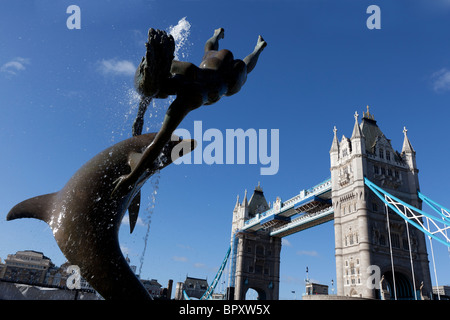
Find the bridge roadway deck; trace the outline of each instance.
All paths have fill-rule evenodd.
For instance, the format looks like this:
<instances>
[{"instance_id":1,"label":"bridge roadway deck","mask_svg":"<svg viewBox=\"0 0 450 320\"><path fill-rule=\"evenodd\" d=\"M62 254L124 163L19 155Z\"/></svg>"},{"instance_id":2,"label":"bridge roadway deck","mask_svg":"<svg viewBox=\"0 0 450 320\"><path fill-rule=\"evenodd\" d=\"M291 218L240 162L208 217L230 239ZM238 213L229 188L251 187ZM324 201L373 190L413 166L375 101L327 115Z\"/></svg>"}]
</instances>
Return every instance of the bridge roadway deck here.
<instances>
[{"instance_id":1,"label":"bridge roadway deck","mask_svg":"<svg viewBox=\"0 0 450 320\"><path fill-rule=\"evenodd\" d=\"M262 229L270 229L270 236L283 237L334 219L334 211L331 202L331 179L328 179L307 190L303 190L296 196L282 203L277 207L276 205L272 208L255 216L255 217L246 221L242 230L250 232Z\"/></svg>"}]
</instances>

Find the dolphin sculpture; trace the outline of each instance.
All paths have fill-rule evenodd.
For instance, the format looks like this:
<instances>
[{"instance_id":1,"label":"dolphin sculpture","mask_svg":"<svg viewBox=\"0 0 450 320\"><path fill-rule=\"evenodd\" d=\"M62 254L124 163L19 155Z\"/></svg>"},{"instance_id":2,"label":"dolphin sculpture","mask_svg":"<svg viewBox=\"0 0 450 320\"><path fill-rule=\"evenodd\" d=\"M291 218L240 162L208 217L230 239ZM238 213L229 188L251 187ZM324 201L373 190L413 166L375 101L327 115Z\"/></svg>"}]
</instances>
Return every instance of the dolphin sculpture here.
<instances>
[{"instance_id":1,"label":"dolphin sculpture","mask_svg":"<svg viewBox=\"0 0 450 320\"><path fill-rule=\"evenodd\" d=\"M172 163L175 159L193 150L196 145L195 140L183 140L175 136L167 143L157 160L142 174L134 185L113 194L115 180L134 169L144 150L153 142L156 132L133 137L118 143L101 152L81 167L60 191L35 197L24 201L13 207L7 216L7 221L22 218L34 218L42 220L49 224L59 247L70 263L79 266L81 274L104 299L151 299L150 295L130 268L120 249L118 235L121 222L127 208L130 216L130 232L132 232L139 212L139 205L131 206L132 201L148 178L157 171ZM172 152L175 147L182 152Z\"/></svg>"}]
</instances>

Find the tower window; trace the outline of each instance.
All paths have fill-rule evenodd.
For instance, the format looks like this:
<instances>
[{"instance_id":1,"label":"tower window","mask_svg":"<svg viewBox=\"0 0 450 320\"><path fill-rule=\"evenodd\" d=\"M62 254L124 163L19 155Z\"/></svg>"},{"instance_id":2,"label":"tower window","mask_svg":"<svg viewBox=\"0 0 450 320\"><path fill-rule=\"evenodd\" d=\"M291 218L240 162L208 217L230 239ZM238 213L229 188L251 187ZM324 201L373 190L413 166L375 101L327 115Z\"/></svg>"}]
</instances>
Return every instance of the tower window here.
<instances>
[{"instance_id":1,"label":"tower window","mask_svg":"<svg viewBox=\"0 0 450 320\"><path fill-rule=\"evenodd\" d=\"M380 235L379 241L380 243L380 245L385 246L386 244L386 239L384 235Z\"/></svg>"},{"instance_id":2,"label":"tower window","mask_svg":"<svg viewBox=\"0 0 450 320\"><path fill-rule=\"evenodd\" d=\"M380 147L379 152L379 157L382 159L384 159L384 149L381 149Z\"/></svg>"},{"instance_id":3,"label":"tower window","mask_svg":"<svg viewBox=\"0 0 450 320\"><path fill-rule=\"evenodd\" d=\"M399 235L394 233L393 235L392 233L392 247L396 248L400 248L400 239Z\"/></svg>"},{"instance_id":4,"label":"tower window","mask_svg":"<svg viewBox=\"0 0 450 320\"><path fill-rule=\"evenodd\" d=\"M390 161L390 157L391 159L390 154L391 154L390 151L386 151L386 160Z\"/></svg>"},{"instance_id":5,"label":"tower window","mask_svg":"<svg viewBox=\"0 0 450 320\"><path fill-rule=\"evenodd\" d=\"M374 212L378 212L378 207L376 203L374 202L372 202L372 209Z\"/></svg>"},{"instance_id":6,"label":"tower window","mask_svg":"<svg viewBox=\"0 0 450 320\"><path fill-rule=\"evenodd\" d=\"M374 172L375 174L379 174L380 172L380 168L379 167L375 165L374 168Z\"/></svg>"},{"instance_id":7,"label":"tower window","mask_svg":"<svg viewBox=\"0 0 450 320\"><path fill-rule=\"evenodd\" d=\"M409 250L409 246L408 239L406 238L402 238L403 249L408 250Z\"/></svg>"}]
</instances>

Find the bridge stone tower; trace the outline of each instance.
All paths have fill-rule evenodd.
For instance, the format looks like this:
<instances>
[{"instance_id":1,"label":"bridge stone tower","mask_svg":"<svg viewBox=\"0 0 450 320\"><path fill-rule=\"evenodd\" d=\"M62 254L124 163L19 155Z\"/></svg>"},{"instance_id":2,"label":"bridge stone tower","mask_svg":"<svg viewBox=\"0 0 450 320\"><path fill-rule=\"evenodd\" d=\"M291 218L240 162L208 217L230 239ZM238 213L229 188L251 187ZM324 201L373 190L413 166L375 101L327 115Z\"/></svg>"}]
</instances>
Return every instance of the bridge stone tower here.
<instances>
[{"instance_id":1,"label":"bridge stone tower","mask_svg":"<svg viewBox=\"0 0 450 320\"><path fill-rule=\"evenodd\" d=\"M278 300L279 296L279 274L281 243L281 238L271 237L269 229L262 229L255 232L251 232L239 231L244 227L244 222L269 209L269 207L259 184L248 202L247 197L247 190L241 204L238 197L233 213L231 240L231 244L234 248L234 256L231 257L235 272L231 272L234 276L232 288L234 288L234 292L227 293L232 296L231 300L245 300L246 293L250 289L254 289L258 294L259 300Z\"/></svg>"},{"instance_id":2,"label":"bridge stone tower","mask_svg":"<svg viewBox=\"0 0 450 320\"><path fill-rule=\"evenodd\" d=\"M414 298L414 290L418 291L423 283L421 294L428 296L432 289L427 251L424 234L409 225L410 242L405 222L394 213L388 213L390 223L388 228L385 204L363 183L365 177L400 199L420 209L421 203L417 195L419 188L418 171L416 163L416 154L409 140L405 128L402 152L395 151L391 145L391 141L384 136L367 106L367 112L363 113L362 122L358 123L358 114L355 112L355 121L351 138L344 137L338 141L336 127L330 151L332 191L332 202L334 210L336 273L338 295L378 299L382 293L394 297L394 286L397 299ZM378 266L382 280L381 291L376 277L374 266ZM412 259L410 259L409 242L411 246Z\"/></svg>"}]
</instances>

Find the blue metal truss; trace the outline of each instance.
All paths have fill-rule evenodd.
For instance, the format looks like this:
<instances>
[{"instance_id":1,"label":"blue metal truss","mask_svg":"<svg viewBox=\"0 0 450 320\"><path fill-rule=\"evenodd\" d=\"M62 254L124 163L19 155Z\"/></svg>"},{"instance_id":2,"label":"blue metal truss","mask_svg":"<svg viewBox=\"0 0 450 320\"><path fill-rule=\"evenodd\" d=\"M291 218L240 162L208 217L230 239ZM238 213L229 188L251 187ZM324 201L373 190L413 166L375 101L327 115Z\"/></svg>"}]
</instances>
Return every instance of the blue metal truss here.
<instances>
[{"instance_id":1,"label":"blue metal truss","mask_svg":"<svg viewBox=\"0 0 450 320\"><path fill-rule=\"evenodd\" d=\"M422 200L433 208L439 215L439 217L437 217L406 203L387 192L366 178L364 178L365 184L392 210L406 221L430 237L447 246L450 247L450 239L447 234L447 230L450 230L450 220L449 211L425 196L419 192L418 195Z\"/></svg>"},{"instance_id":2,"label":"blue metal truss","mask_svg":"<svg viewBox=\"0 0 450 320\"><path fill-rule=\"evenodd\" d=\"M432 209L440 215L443 217L441 218L450 222L450 210L437 203L423 194L419 191L418 194L419 198L424 202L429 205Z\"/></svg>"},{"instance_id":3,"label":"blue metal truss","mask_svg":"<svg viewBox=\"0 0 450 320\"><path fill-rule=\"evenodd\" d=\"M231 246L230 246L217 273L211 284L207 289L200 299L201 300L207 300L211 298L211 296L215 289L219 281L227 263L231 250ZM184 289L183 291L183 295L185 300L191 300L191 299L188 295Z\"/></svg>"},{"instance_id":4,"label":"blue metal truss","mask_svg":"<svg viewBox=\"0 0 450 320\"><path fill-rule=\"evenodd\" d=\"M212 294L220 279L224 269L227 263L228 259L230 255L231 250L231 246L230 246L217 273L214 279L211 284L200 299L201 300L205 300L210 299Z\"/></svg>"}]
</instances>

